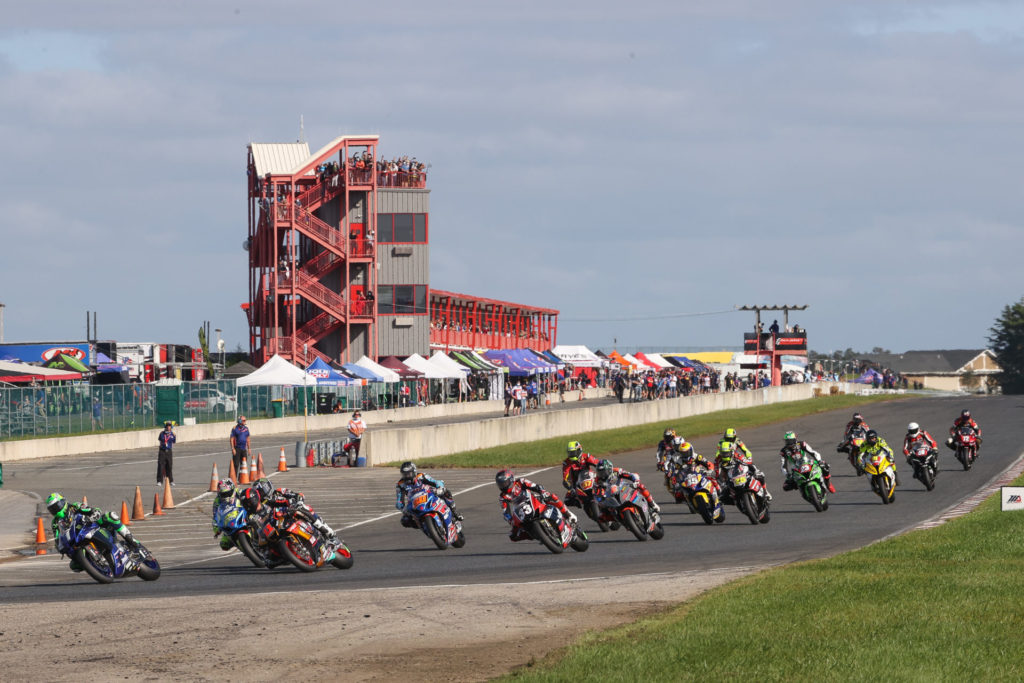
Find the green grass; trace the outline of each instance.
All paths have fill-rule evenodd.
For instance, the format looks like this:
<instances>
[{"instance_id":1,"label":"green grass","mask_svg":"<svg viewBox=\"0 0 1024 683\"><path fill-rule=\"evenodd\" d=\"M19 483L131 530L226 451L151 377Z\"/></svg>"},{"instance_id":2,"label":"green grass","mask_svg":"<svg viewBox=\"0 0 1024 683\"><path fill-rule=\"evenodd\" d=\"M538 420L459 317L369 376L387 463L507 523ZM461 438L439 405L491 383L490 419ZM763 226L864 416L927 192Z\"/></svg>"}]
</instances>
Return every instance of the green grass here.
<instances>
[{"instance_id":1,"label":"green grass","mask_svg":"<svg viewBox=\"0 0 1024 683\"><path fill-rule=\"evenodd\" d=\"M572 435L562 435L537 441L518 443L430 458L430 467L500 467L547 466L559 464L565 457L566 442L571 439L580 441L586 451L595 456L603 456L655 446L666 428L672 427L688 439L719 433L731 426L741 431L746 428L781 422L796 417L849 408L869 403L895 399L893 395L862 396L844 394L735 410L726 410L675 420ZM398 460L383 466L398 466Z\"/></svg>"},{"instance_id":2,"label":"green grass","mask_svg":"<svg viewBox=\"0 0 1024 683\"><path fill-rule=\"evenodd\" d=\"M968 515L927 531L918 531L825 560L797 564L737 580L669 610L609 631L589 633L572 645L506 677L516 681L678 681L682 680L847 681L1021 681L1024 673L1024 512L1000 512L997 494Z\"/></svg>"}]
</instances>

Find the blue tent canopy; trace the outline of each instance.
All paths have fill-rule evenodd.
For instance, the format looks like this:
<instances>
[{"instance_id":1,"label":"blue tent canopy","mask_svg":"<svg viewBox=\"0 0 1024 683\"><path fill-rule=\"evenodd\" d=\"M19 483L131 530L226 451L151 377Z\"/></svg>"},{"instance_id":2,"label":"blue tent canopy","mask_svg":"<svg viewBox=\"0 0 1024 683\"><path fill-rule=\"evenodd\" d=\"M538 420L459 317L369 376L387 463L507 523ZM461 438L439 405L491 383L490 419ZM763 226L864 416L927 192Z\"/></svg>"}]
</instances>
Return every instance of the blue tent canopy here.
<instances>
[{"instance_id":1,"label":"blue tent canopy","mask_svg":"<svg viewBox=\"0 0 1024 683\"><path fill-rule=\"evenodd\" d=\"M345 363L341 365L347 374L370 381L381 382L385 379L365 367L353 363Z\"/></svg>"},{"instance_id":2,"label":"blue tent canopy","mask_svg":"<svg viewBox=\"0 0 1024 683\"><path fill-rule=\"evenodd\" d=\"M483 355L489 361L501 367L507 367L511 376L531 376L540 373L548 373L557 370L554 365L543 360L531 351L523 349L510 349L506 350L488 350Z\"/></svg>"},{"instance_id":3,"label":"blue tent canopy","mask_svg":"<svg viewBox=\"0 0 1024 683\"><path fill-rule=\"evenodd\" d=\"M357 383L353 379L339 372L318 357L306 368L306 372L317 378L317 384L321 386L347 386Z\"/></svg>"}]
</instances>

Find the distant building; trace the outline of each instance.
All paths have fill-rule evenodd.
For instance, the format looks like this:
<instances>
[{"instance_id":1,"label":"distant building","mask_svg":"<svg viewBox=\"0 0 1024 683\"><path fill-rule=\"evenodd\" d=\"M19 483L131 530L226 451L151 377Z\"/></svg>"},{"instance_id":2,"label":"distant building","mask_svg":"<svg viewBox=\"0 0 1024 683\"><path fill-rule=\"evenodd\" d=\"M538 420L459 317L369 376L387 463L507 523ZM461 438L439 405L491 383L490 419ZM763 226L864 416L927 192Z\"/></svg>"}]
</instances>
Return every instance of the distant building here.
<instances>
[{"instance_id":1,"label":"distant building","mask_svg":"<svg viewBox=\"0 0 1024 683\"><path fill-rule=\"evenodd\" d=\"M993 390L991 378L1001 371L993 352L988 349L959 349L955 350L916 350L898 354L886 353L865 355L862 359L882 369L887 368L902 375L910 384L919 383L925 388L945 391L988 392Z\"/></svg>"}]
</instances>

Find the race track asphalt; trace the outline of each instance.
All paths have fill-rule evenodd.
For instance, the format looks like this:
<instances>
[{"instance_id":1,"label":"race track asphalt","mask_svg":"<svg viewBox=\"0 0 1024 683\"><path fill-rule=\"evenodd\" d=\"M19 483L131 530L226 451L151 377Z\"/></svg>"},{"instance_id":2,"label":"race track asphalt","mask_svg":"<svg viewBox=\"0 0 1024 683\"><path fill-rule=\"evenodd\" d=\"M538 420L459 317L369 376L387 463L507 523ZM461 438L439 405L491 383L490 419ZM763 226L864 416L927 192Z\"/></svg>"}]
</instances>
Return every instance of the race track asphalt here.
<instances>
[{"instance_id":1,"label":"race track asphalt","mask_svg":"<svg viewBox=\"0 0 1024 683\"><path fill-rule=\"evenodd\" d=\"M982 455L970 472L963 472L950 451L940 444L941 472L932 493L911 477L909 465L897 458L902 481L894 504L886 507L869 489L867 478L857 478L843 456L834 452L850 411L826 413L744 431L739 434L753 452L775 497L770 524L754 526L729 505L725 524L710 526L672 502L654 465L653 448L614 456L616 464L638 472L662 506L666 532L662 541L639 542L623 530L602 535L588 519L583 522L592 539L588 552L555 555L533 542L510 543L497 501L492 469L434 470L424 460L420 467L446 480L465 519L467 543L463 549L438 551L421 532L400 527L393 505L396 470L388 468L350 469L295 469L274 476L275 484L303 491L307 499L340 533L354 553L355 567L346 571L328 569L306 574L290 568L256 569L236 552L221 552L210 530L210 496L205 493L214 461L224 473L229 456L222 444L181 444L175 455L177 508L163 517L136 522L132 530L161 560L164 574L153 584L131 579L100 587L86 575L69 572L66 561L53 554L0 564L0 602L20 602L151 596L204 595L278 591L382 589L389 587L538 581L643 574L772 565L836 554L906 530L945 511L993 479L1021 456L1024 428L1020 416L1024 401L1017 397L922 397L865 406L865 419L899 450L907 422L918 421L941 442L958 411L969 406L985 432ZM92 504L117 510L140 483L147 512L155 494L155 453L149 452L87 455L67 460L42 460L10 465L8 487L44 495L55 489L78 499L84 492ZM778 453L784 431L791 429L813 445L831 464L837 491L828 510L818 514L795 492L782 492ZM295 443L283 437L262 439L255 428L256 446L271 469L283 444L290 455ZM559 468L523 473L561 495ZM717 435L692 439L700 453L713 456Z\"/></svg>"}]
</instances>

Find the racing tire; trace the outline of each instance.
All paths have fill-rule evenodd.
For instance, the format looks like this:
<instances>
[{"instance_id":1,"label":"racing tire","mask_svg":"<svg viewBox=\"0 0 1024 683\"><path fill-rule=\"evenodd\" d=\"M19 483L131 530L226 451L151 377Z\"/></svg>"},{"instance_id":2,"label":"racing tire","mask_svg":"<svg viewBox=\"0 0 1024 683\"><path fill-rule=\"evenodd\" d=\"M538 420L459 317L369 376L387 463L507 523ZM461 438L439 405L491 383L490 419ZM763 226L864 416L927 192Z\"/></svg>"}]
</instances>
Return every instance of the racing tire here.
<instances>
[{"instance_id":1,"label":"racing tire","mask_svg":"<svg viewBox=\"0 0 1024 683\"><path fill-rule=\"evenodd\" d=\"M343 543L336 549L334 558L331 560L331 564L338 569L350 569L354 563L354 559L349 549Z\"/></svg>"},{"instance_id":2,"label":"racing tire","mask_svg":"<svg viewBox=\"0 0 1024 683\"><path fill-rule=\"evenodd\" d=\"M647 538L647 534L641 527L635 511L631 509L627 509L623 511L622 516L623 525L640 541L645 541Z\"/></svg>"},{"instance_id":3,"label":"racing tire","mask_svg":"<svg viewBox=\"0 0 1024 683\"><path fill-rule=\"evenodd\" d=\"M657 540L661 540L664 536L664 529L663 525L659 521L655 526L648 534L652 539Z\"/></svg>"},{"instance_id":4,"label":"racing tire","mask_svg":"<svg viewBox=\"0 0 1024 683\"><path fill-rule=\"evenodd\" d=\"M600 519L601 515L600 509L596 502L592 499L585 504L585 512L598 526L602 532L607 532L611 529L609 523Z\"/></svg>"},{"instance_id":5,"label":"racing tire","mask_svg":"<svg viewBox=\"0 0 1024 683\"><path fill-rule=\"evenodd\" d=\"M421 523L423 529L435 544L438 549L442 550L446 549L448 545L445 539L441 537L441 533L432 515L429 515L422 518Z\"/></svg>"},{"instance_id":6,"label":"racing tire","mask_svg":"<svg viewBox=\"0 0 1024 683\"><path fill-rule=\"evenodd\" d=\"M929 467L926 466L922 468L922 476L921 478L922 482L928 491L932 491L934 488L934 475Z\"/></svg>"},{"instance_id":7,"label":"racing tire","mask_svg":"<svg viewBox=\"0 0 1024 683\"><path fill-rule=\"evenodd\" d=\"M557 554L562 553L564 549L560 541L555 539L555 533L548 521L546 519L532 521L528 527L531 536L537 540L553 553Z\"/></svg>"},{"instance_id":8,"label":"racing tire","mask_svg":"<svg viewBox=\"0 0 1024 683\"><path fill-rule=\"evenodd\" d=\"M139 566L136 574L144 581L155 581L161 576L161 568L159 563L140 543L139 562Z\"/></svg>"},{"instance_id":9,"label":"racing tire","mask_svg":"<svg viewBox=\"0 0 1024 683\"><path fill-rule=\"evenodd\" d=\"M742 505L743 510L752 525L757 525L759 522L758 506L754 494L748 491L747 491L741 499L743 504Z\"/></svg>"},{"instance_id":10,"label":"racing tire","mask_svg":"<svg viewBox=\"0 0 1024 683\"><path fill-rule=\"evenodd\" d=\"M235 544L243 555L256 567L263 568L266 566L264 561L258 555L253 547L248 534L240 533L235 536Z\"/></svg>"},{"instance_id":11,"label":"racing tire","mask_svg":"<svg viewBox=\"0 0 1024 683\"><path fill-rule=\"evenodd\" d=\"M705 524L710 525L714 523L713 511L709 500L703 494L695 499L694 507L695 507L705 523Z\"/></svg>"},{"instance_id":12,"label":"racing tire","mask_svg":"<svg viewBox=\"0 0 1024 683\"><path fill-rule=\"evenodd\" d=\"M463 531L459 531L456 540L450 545L454 548L461 548L465 546L466 542L465 536Z\"/></svg>"},{"instance_id":13,"label":"racing tire","mask_svg":"<svg viewBox=\"0 0 1024 683\"><path fill-rule=\"evenodd\" d=\"M883 475L876 475L877 479L877 484L876 484L878 493L883 503L887 505L892 501L890 501L891 491L890 493L891 486L888 477Z\"/></svg>"},{"instance_id":14,"label":"racing tire","mask_svg":"<svg viewBox=\"0 0 1024 683\"><path fill-rule=\"evenodd\" d=\"M761 517L759 521L762 524L766 524L770 522L771 518L770 510L770 506L766 504L765 508Z\"/></svg>"},{"instance_id":15,"label":"racing tire","mask_svg":"<svg viewBox=\"0 0 1024 683\"><path fill-rule=\"evenodd\" d=\"M957 454L957 458L961 461L964 471L967 471L971 469L973 462L970 456L970 452L964 448L959 448Z\"/></svg>"},{"instance_id":16,"label":"racing tire","mask_svg":"<svg viewBox=\"0 0 1024 683\"><path fill-rule=\"evenodd\" d=\"M824 508L819 491L816 486L808 485L808 498L814 508L818 512L822 512Z\"/></svg>"},{"instance_id":17,"label":"racing tire","mask_svg":"<svg viewBox=\"0 0 1024 683\"><path fill-rule=\"evenodd\" d=\"M114 561L110 551L98 548L91 544L86 547L76 549L74 553L75 560L80 564L89 576L99 583L106 584L112 583L114 579ZM97 560L101 562L106 566L96 564Z\"/></svg>"},{"instance_id":18,"label":"racing tire","mask_svg":"<svg viewBox=\"0 0 1024 683\"><path fill-rule=\"evenodd\" d=\"M306 540L289 534L280 540L278 544L278 548L282 555L293 565L301 571L310 572L317 570L317 565L316 556L312 548Z\"/></svg>"},{"instance_id":19,"label":"racing tire","mask_svg":"<svg viewBox=\"0 0 1024 683\"><path fill-rule=\"evenodd\" d=\"M589 546L589 541L578 529L569 545L577 552L584 552L588 550Z\"/></svg>"}]
</instances>

